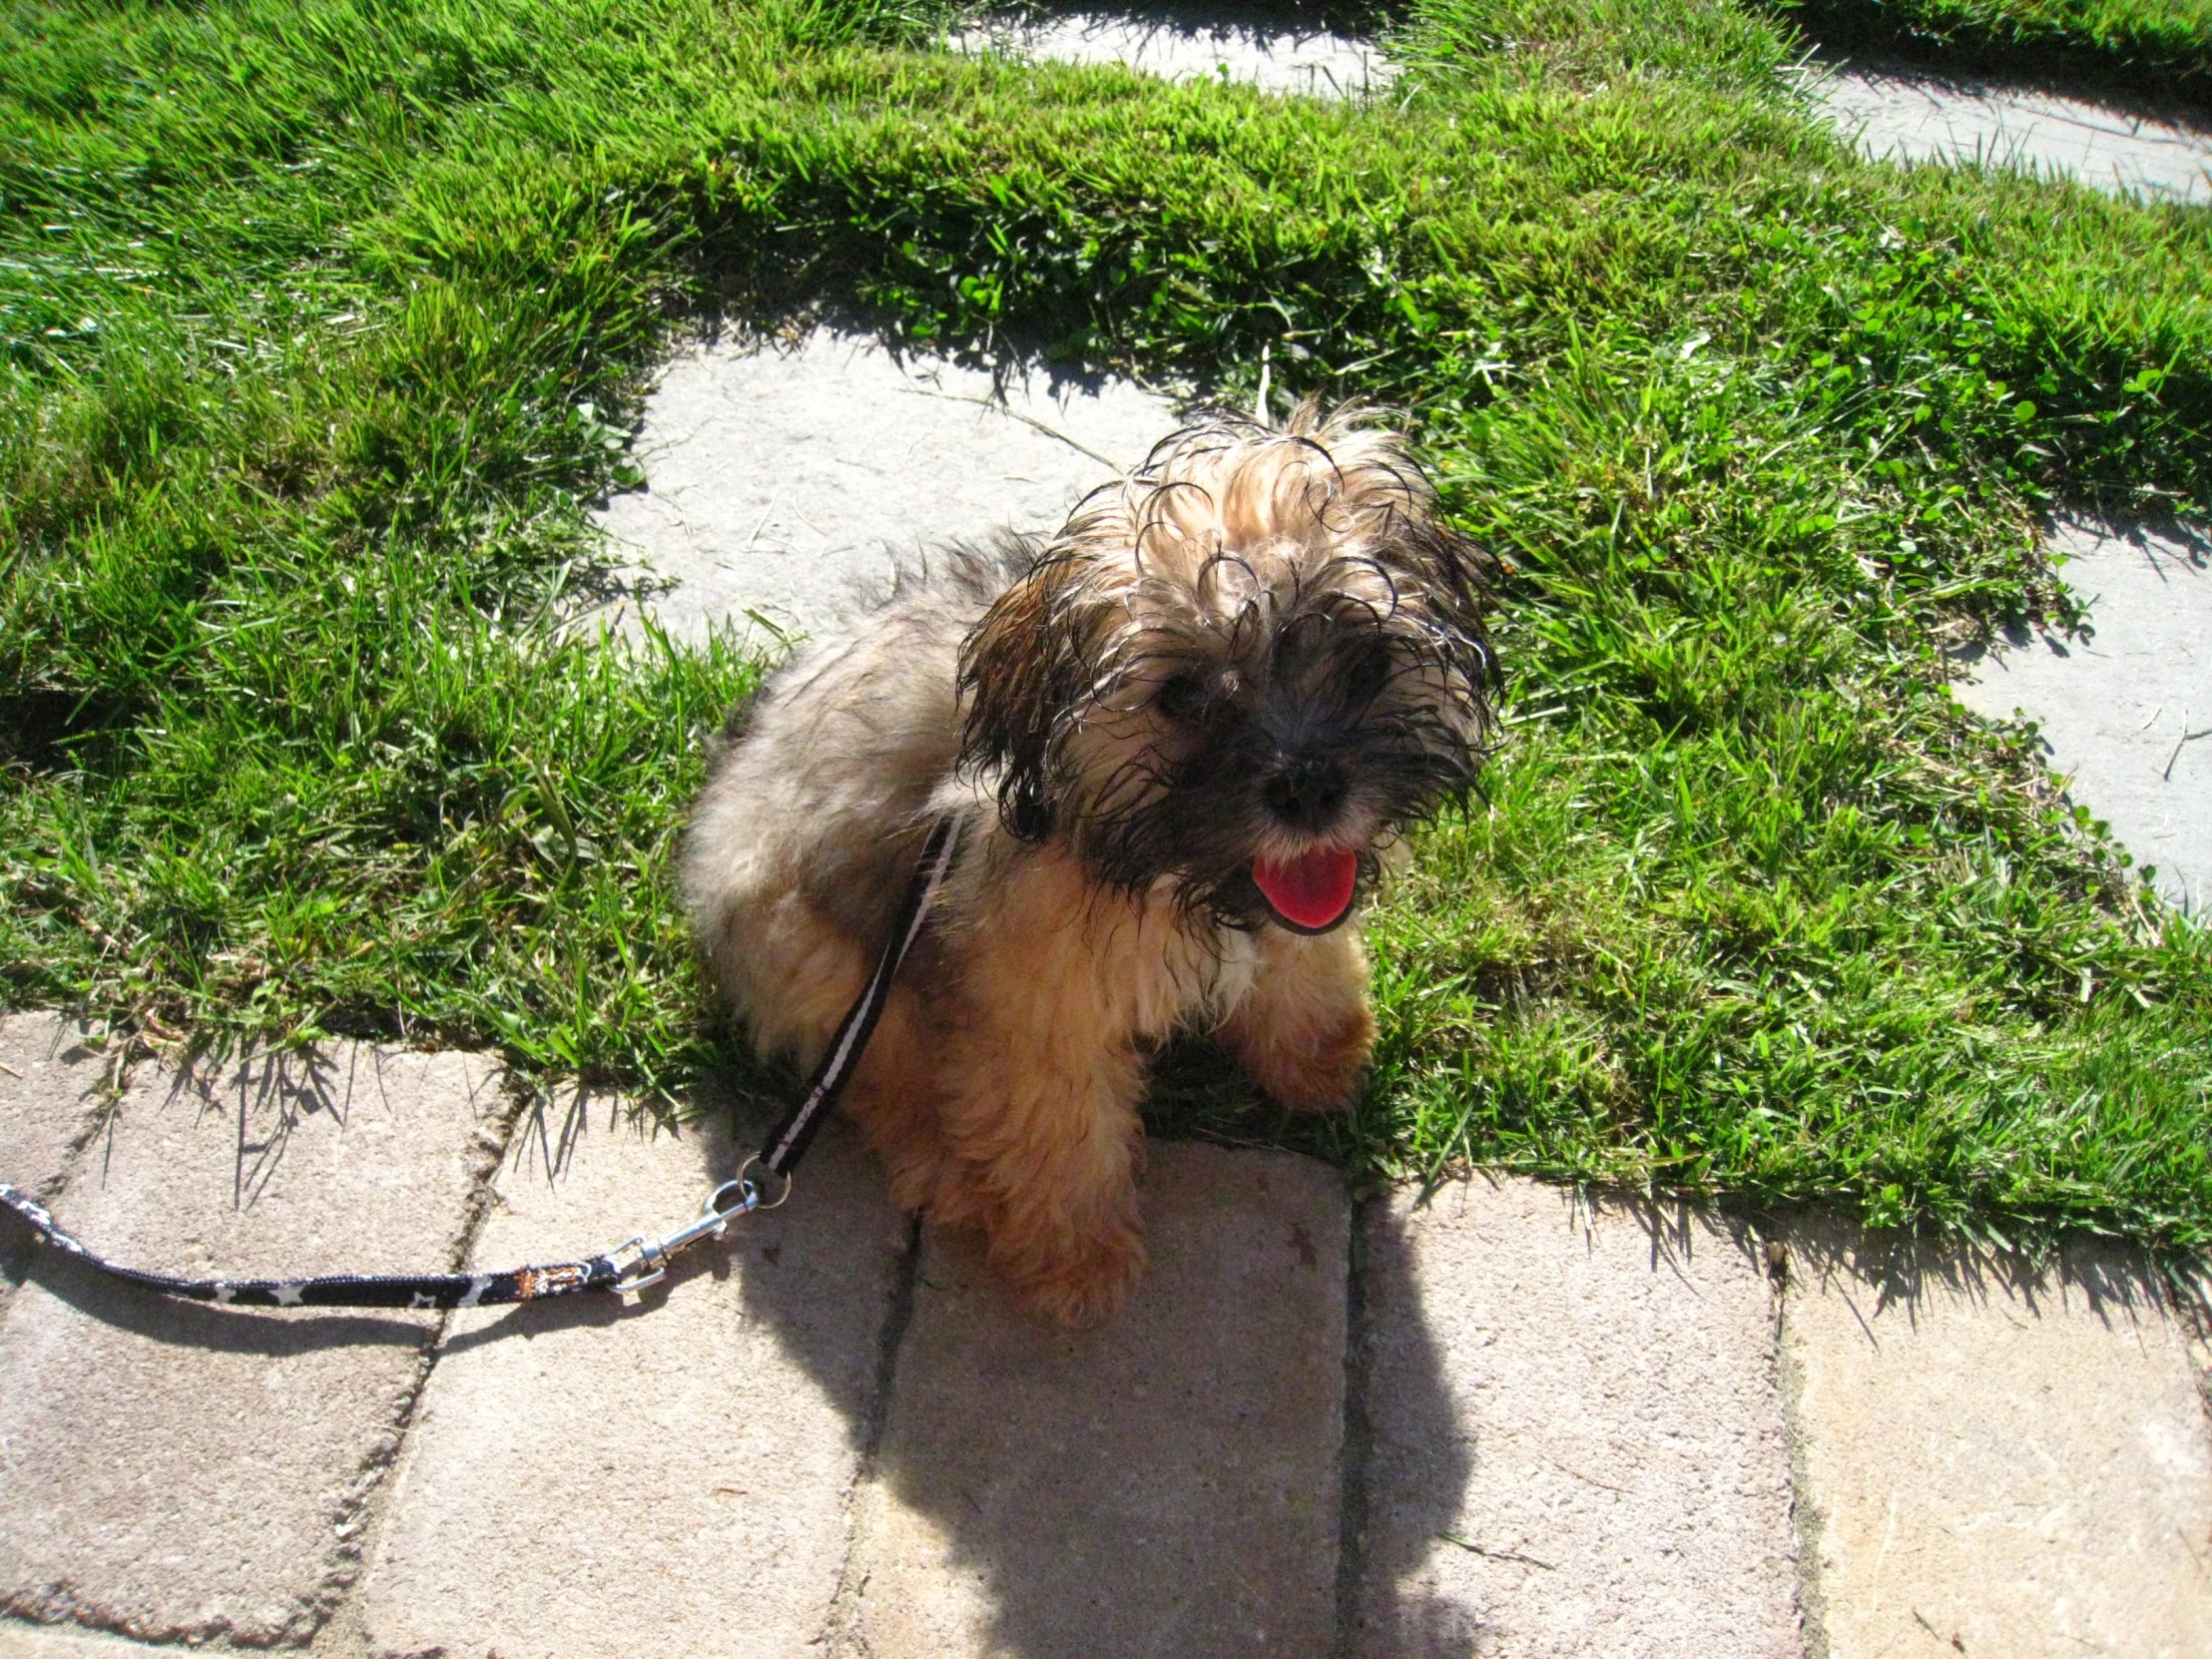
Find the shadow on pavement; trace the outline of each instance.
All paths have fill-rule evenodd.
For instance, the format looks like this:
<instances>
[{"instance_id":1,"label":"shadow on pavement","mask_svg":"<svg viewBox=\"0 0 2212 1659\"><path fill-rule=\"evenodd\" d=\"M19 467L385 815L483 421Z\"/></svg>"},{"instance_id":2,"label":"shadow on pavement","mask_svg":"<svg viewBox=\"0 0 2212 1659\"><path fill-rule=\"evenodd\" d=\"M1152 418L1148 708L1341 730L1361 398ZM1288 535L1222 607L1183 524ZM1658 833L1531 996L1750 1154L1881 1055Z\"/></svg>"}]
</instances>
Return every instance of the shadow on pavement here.
<instances>
[{"instance_id":1,"label":"shadow on pavement","mask_svg":"<svg viewBox=\"0 0 2212 1659\"><path fill-rule=\"evenodd\" d=\"M1426 1570L1437 1540L1456 1535L1468 1481L1482 1450L1446 1385L1437 1337L1413 1307L1388 1320L1363 1297L1356 1311L1355 1382L1348 1422L1347 1541L1339 1597L1344 1652L1374 1653L1379 1639L1405 1656L1462 1655L1480 1651L1480 1616L1438 1587ZM1402 1211L1384 1201L1364 1204L1358 1223L1363 1288L1414 1283L1413 1243ZM1390 1443L1405 1450L1394 1461L1376 1453L1377 1415L1386 1410ZM1379 1377L1379 1345L1387 1342L1386 1372Z\"/></svg>"},{"instance_id":2,"label":"shadow on pavement","mask_svg":"<svg viewBox=\"0 0 2212 1659\"><path fill-rule=\"evenodd\" d=\"M824 1308L794 1271L839 1235L883 1225L882 1174L840 1125L802 1172L771 1261L744 1239L729 1256L742 1280L744 1318L764 1322L842 1414L861 1459L854 1535L831 1635L877 1656L991 1651L1033 1659L1151 1654L1270 1655L1348 1651L1363 1572L1411 1579L1387 1546L1366 1557L1364 1382L1344 1291L1359 1284L1354 1232L1370 1251L1398 1249L1387 1207L1372 1206L1357 1230L1337 1170L1293 1155L1154 1141L1144 1190L1153 1269L1128 1310L1100 1329L1071 1334L1017 1311L966 1242L923 1229L880 1300L855 1284L850 1309ZM1394 1405L1408 1432L1432 1447L1422 1496L1441 1531L1455 1510L1475 1448L1459 1439L1434 1356L1401 1336ZM876 1320L877 1365L860 1377L847 1359L853 1314ZM723 1150L702 1179L736 1162Z\"/></svg>"}]
</instances>

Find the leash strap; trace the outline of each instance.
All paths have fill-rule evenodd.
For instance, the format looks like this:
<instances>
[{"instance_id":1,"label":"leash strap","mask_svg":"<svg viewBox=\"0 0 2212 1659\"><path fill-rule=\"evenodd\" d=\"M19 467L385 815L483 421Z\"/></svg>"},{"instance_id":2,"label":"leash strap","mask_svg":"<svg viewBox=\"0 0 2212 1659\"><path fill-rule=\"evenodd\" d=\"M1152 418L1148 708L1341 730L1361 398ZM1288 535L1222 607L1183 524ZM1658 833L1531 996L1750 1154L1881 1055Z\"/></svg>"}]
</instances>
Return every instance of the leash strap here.
<instances>
[{"instance_id":1,"label":"leash strap","mask_svg":"<svg viewBox=\"0 0 2212 1659\"><path fill-rule=\"evenodd\" d=\"M337 1275L295 1280L191 1280L125 1267L104 1259L62 1228L44 1207L12 1187L0 1183L0 1204L26 1222L47 1244L82 1259L106 1276L172 1297L225 1306L443 1309L510 1304L618 1287L623 1270L611 1252L585 1261L523 1267L502 1273L471 1275L385 1276Z\"/></svg>"},{"instance_id":2,"label":"leash strap","mask_svg":"<svg viewBox=\"0 0 2212 1659\"><path fill-rule=\"evenodd\" d=\"M192 1280L126 1267L104 1259L61 1227L48 1210L26 1194L0 1182L0 1206L24 1221L42 1241L84 1261L105 1276L167 1296L222 1306L276 1308L302 1307L437 1310L518 1304L594 1291L637 1291L660 1280L674 1255L705 1238L720 1238L731 1220L784 1201L793 1173L865 1051L899 970L953 861L957 820L948 815L933 825L891 933L870 979L846 1014L801 1099L779 1124L754 1162L784 1179L784 1191L769 1204L745 1174L716 1188L695 1220L657 1240L640 1235L586 1260L522 1267L498 1273L403 1276L334 1275L292 1280Z\"/></svg>"},{"instance_id":3,"label":"leash strap","mask_svg":"<svg viewBox=\"0 0 2212 1659\"><path fill-rule=\"evenodd\" d=\"M888 998L892 982L951 866L957 821L948 814L933 826L885 949L869 982L842 1020L828 1051L802 1097L773 1132L758 1158L764 1169L787 1178L804 1154L862 1056Z\"/></svg>"}]
</instances>

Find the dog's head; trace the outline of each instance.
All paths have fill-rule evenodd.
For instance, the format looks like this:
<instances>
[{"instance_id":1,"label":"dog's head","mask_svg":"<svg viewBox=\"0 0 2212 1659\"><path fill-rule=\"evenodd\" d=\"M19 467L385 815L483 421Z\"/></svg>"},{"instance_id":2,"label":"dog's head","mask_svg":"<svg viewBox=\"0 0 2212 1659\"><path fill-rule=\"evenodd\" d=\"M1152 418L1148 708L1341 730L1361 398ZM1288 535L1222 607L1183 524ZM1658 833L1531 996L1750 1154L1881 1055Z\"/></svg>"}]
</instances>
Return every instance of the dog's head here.
<instances>
[{"instance_id":1,"label":"dog's head","mask_svg":"<svg viewBox=\"0 0 2212 1659\"><path fill-rule=\"evenodd\" d=\"M1132 478L1094 494L978 624L960 654L964 763L995 780L1004 824L1023 839L1063 836L1103 879L1140 889L1173 876L1185 900L1233 924L1324 931L1345 919L1378 845L1471 782L1488 729L1493 666L1481 627L1485 564L1473 547L1433 519L1433 491L1396 436L1354 406L1325 418L1309 403L1280 431L1236 420L1194 427L1165 440Z\"/></svg>"}]
</instances>

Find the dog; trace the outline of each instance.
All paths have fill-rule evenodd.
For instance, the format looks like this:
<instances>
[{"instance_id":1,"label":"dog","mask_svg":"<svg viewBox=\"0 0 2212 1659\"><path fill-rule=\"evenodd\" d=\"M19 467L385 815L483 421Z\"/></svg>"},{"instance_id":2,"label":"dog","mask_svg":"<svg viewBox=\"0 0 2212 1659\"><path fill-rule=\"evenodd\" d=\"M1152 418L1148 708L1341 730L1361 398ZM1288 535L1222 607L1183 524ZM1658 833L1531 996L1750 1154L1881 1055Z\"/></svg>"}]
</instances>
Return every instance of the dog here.
<instances>
[{"instance_id":1,"label":"dog","mask_svg":"<svg viewBox=\"0 0 2212 1659\"><path fill-rule=\"evenodd\" d=\"M1406 829L1469 788L1491 733L1495 666L1483 627L1492 568L1474 545L1438 521L1432 486L1382 416L1355 404L1326 415L1309 401L1281 429L1227 417L1175 432L1133 474L1086 497L1057 535L953 550L856 626L812 641L731 718L683 841L680 884L710 975L759 1048L813 1066L875 966L931 825L949 813L960 826L957 858L900 973L843 1103L887 1167L896 1204L982 1236L988 1264L1029 1307L1072 1326L1117 1312L1146 1266L1137 1195L1148 1057L1176 1031L1210 1031L1273 1102L1299 1113L1345 1108L1359 1089L1375 1033L1354 910Z\"/></svg>"}]
</instances>

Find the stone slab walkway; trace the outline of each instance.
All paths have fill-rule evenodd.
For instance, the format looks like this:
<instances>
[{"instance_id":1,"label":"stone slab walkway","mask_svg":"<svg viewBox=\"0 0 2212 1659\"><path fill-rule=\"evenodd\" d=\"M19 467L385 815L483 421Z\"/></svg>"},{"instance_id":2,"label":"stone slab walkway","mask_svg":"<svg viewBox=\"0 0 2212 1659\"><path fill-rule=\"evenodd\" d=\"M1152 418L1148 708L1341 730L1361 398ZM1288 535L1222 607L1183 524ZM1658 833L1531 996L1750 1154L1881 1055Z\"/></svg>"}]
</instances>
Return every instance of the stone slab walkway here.
<instances>
[{"instance_id":1,"label":"stone slab walkway","mask_svg":"<svg viewBox=\"0 0 2212 1659\"><path fill-rule=\"evenodd\" d=\"M1050 533L1085 492L1135 466L1178 422L1173 404L1120 378L1086 382L1002 365L998 375L919 354L896 357L874 338L822 328L796 342L731 340L671 361L650 397L635 454L650 488L613 497L600 520L618 550L633 560L627 574L653 590L624 614L628 623L643 609L680 639L702 641L713 626L756 618L787 632L807 632L879 600L899 568L952 541L982 539L998 529Z\"/></svg>"},{"instance_id":2,"label":"stone slab walkway","mask_svg":"<svg viewBox=\"0 0 2212 1659\"><path fill-rule=\"evenodd\" d=\"M1013 1311L967 1250L932 1236L920 1254L911 1321L897 1350L881 1449L862 1503L853 1565L859 1649L883 1659L974 1653L1018 1655L1203 1654L1224 1658L1328 1652L1335 1629L1344 1404L1348 1207L1334 1171L1288 1154L1166 1143L1153 1146L1146 1184L1152 1270L1122 1318L1080 1335L1050 1330Z\"/></svg>"},{"instance_id":3,"label":"stone slab walkway","mask_svg":"<svg viewBox=\"0 0 2212 1659\"><path fill-rule=\"evenodd\" d=\"M1812 109L1871 159L2008 168L2157 202L2212 203L2212 131L2187 111L2130 109L2041 87L1948 73L1920 64L1859 58L1834 62L1815 56L1791 72L1805 89ZM1211 81L1333 101L1386 94L1401 71L1376 42L1351 35L1254 21L1255 14L1187 4L1120 11L1105 8L1021 19L1011 16L952 34L946 43L956 51L1080 65L1113 64L1176 82Z\"/></svg>"},{"instance_id":4,"label":"stone slab walkway","mask_svg":"<svg viewBox=\"0 0 2212 1659\"><path fill-rule=\"evenodd\" d=\"M175 1308L101 1284L0 1227L0 1659L115 1659L174 1643L346 1655L597 1659L681 1655L1597 1655L2199 1654L2212 1627L2212 1453L2190 1313L2126 1255L2079 1251L2044 1269L1938 1251L1897 1253L1811 1218L1765 1232L1698 1211L1590 1201L1534 1182L1479 1179L1354 1206L1331 1170L1287 1154L1157 1143L1146 1184L1155 1271L1121 1321L1074 1336L1015 1315L960 1246L892 1215L868 1158L833 1129L785 1209L753 1218L644 1299L398 1317ZM610 1098L517 1115L486 1060L342 1046L309 1065L251 1065L189 1083L144 1064L109 1108L98 1050L55 1015L0 1020L0 1158L100 1247L160 1266L292 1271L504 1264L672 1226L735 1164L738 1144L712 1130L646 1133Z\"/></svg>"},{"instance_id":5,"label":"stone slab walkway","mask_svg":"<svg viewBox=\"0 0 2212 1659\"><path fill-rule=\"evenodd\" d=\"M2212 549L2198 541L2128 525L2063 519L2054 528L2053 551L2060 556L2059 577L2090 614L2086 630L2068 635L2023 629L1994 651L1968 662L1954 692L1967 707L1993 721L2023 716L2036 721L2052 769L2143 865L2156 869L2156 886L2170 902L2202 912L2212 888Z\"/></svg>"},{"instance_id":6,"label":"stone slab walkway","mask_svg":"<svg viewBox=\"0 0 2212 1659\"><path fill-rule=\"evenodd\" d=\"M1370 1426L1358 1652L1368 1655L1682 1653L1709 1659L1764 1659L1800 1652L1786 1426L1776 1379L1773 1294L1756 1239L1691 1211L1579 1204L1573 1192L1522 1181L1474 1180L1430 1195L1400 1194L1366 1215L1366 1413Z\"/></svg>"},{"instance_id":7,"label":"stone slab walkway","mask_svg":"<svg viewBox=\"0 0 2212 1659\"><path fill-rule=\"evenodd\" d=\"M878 1377L880 1346L912 1230L893 1213L854 1142L828 1136L809 1163L807 1201L756 1217L729 1249L696 1255L636 1303L602 1299L454 1313L440 1342L360 1599L361 1645L375 1653L709 1654L725 1650L740 1605L748 1655L813 1653L849 1549L848 1507ZM642 1232L657 1236L690 1214L739 1161L725 1135L641 1132L616 1100L574 1101L565 1124L526 1119L491 1187L491 1211L471 1254L480 1266L561 1258Z\"/></svg>"},{"instance_id":8,"label":"stone slab walkway","mask_svg":"<svg viewBox=\"0 0 2212 1659\"><path fill-rule=\"evenodd\" d=\"M1331 31L1258 28L1223 17L1170 23L1158 15L1137 16L1107 12L1077 12L1026 21L1005 21L956 33L949 43L957 50L1071 64L1117 64L1170 81L1217 81L1250 85L1264 91L1333 100L1357 98L1387 88L1397 73L1375 45Z\"/></svg>"},{"instance_id":9,"label":"stone slab walkway","mask_svg":"<svg viewBox=\"0 0 2212 1659\"><path fill-rule=\"evenodd\" d=\"M1871 159L2018 169L2043 178L2065 177L2099 190L2148 200L2198 204L2212 202L2212 131L2052 92L1893 65L1844 67L1818 75L1809 85L1817 109Z\"/></svg>"},{"instance_id":10,"label":"stone slab walkway","mask_svg":"<svg viewBox=\"0 0 2212 1659\"><path fill-rule=\"evenodd\" d=\"M0 1607L42 1621L72 1620L157 1640L271 1645L307 1638L357 1579L365 1503L399 1444L437 1328L431 1315L252 1314L115 1293L78 1263L49 1253L0 1314ZM280 1274L302 1260L342 1272L345 1261L451 1263L466 1245L502 1099L476 1058L345 1049L325 1065L246 1065L207 1085L146 1070L131 1080L108 1123L98 1124L91 1089L103 1067L55 1020L20 1016L6 1021L6 1047L39 1058L22 1082L0 1073L12 1141L50 1148L82 1142L73 1166L27 1164L30 1182L59 1190L58 1214L119 1258L191 1273Z\"/></svg>"},{"instance_id":11,"label":"stone slab walkway","mask_svg":"<svg viewBox=\"0 0 2212 1659\"><path fill-rule=\"evenodd\" d=\"M1783 1359L1801 1450L1800 1493L1809 1582L1833 1656L1942 1651L2021 1657L2094 1653L2177 1659L2212 1649L2212 1484L2207 1481L2204 1405L2188 1352L2193 1333L2156 1280L2113 1253L2079 1248L2038 1270L1982 1253L1934 1246L1902 1247L1815 1222L1791 1228Z\"/></svg>"},{"instance_id":12,"label":"stone slab walkway","mask_svg":"<svg viewBox=\"0 0 2212 1659\"><path fill-rule=\"evenodd\" d=\"M728 343L673 360L648 402L636 450L649 487L612 499L601 520L635 576L659 584L625 611L630 622L643 610L682 638L701 639L714 624L755 614L777 628L805 632L849 613L935 544L987 536L995 526L1049 532L1083 494L1137 461L1178 423L1175 404L1124 379L1056 383L1005 364L995 394L992 373L923 357L894 358L878 341L821 328L797 343ZM2051 528L2062 576L2090 609L2093 631L2079 638L2022 637L1961 667L1956 693L1969 708L1995 721L2023 712L2040 722L2053 767L2180 906L2200 908L2212 868L2212 587L2203 546L2136 526L2061 520Z\"/></svg>"}]
</instances>

